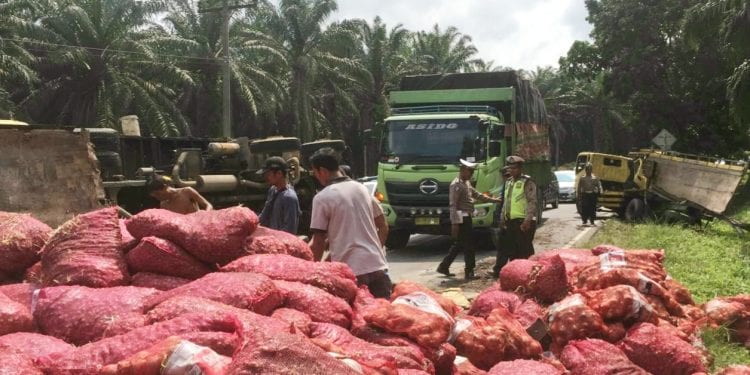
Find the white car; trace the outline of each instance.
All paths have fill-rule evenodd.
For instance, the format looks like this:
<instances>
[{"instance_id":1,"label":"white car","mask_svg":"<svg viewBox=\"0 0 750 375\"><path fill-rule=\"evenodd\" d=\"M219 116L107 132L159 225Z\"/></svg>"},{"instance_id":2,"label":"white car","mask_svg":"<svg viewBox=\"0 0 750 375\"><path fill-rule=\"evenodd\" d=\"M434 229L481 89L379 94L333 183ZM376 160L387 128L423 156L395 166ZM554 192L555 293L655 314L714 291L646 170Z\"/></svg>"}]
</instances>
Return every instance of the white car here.
<instances>
[{"instance_id":1,"label":"white car","mask_svg":"<svg viewBox=\"0 0 750 375\"><path fill-rule=\"evenodd\" d=\"M559 171L555 171L554 173L557 178L559 187L559 194L558 192L559 201L564 202L572 202L576 201L575 186L575 182L576 176L574 171L570 170L563 170Z\"/></svg>"}]
</instances>

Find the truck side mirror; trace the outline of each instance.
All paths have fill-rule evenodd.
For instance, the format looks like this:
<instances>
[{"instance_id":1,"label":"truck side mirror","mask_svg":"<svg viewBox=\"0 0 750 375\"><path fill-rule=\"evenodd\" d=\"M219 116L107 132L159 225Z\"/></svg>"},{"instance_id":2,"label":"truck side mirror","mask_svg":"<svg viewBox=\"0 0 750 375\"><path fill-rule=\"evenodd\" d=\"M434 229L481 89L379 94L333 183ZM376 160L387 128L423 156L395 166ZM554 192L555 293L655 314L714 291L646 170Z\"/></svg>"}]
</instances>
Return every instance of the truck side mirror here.
<instances>
[{"instance_id":1,"label":"truck side mirror","mask_svg":"<svg viewBox=\"0 0 750 375\"><path fill-rule=\"evenodd\" d=\"M363 138L366 144L367 143L368 144L373 142L375 139L375 137L372 129L367 129L363 130Z\"/></svg>"}]
</instances>

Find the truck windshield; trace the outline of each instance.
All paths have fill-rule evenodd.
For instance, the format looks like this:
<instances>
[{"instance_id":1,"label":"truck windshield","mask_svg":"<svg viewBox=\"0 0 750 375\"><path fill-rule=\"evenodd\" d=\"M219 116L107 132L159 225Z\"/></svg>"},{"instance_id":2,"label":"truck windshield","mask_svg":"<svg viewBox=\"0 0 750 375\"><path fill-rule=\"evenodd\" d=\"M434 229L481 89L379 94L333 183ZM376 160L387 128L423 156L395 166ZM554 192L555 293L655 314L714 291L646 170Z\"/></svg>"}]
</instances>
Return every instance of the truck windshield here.
<instances>
[{"instance_id":1,"label":"truck windshield","mask_svg":"<svg viewBox=\"0 0 750 375\"><path fill-rule=\"evenodd\" d=\"M476 141L479 134L478 121L474 119L456 119L444 120L432 119L430 120L406 120L390 121L387 125L387 132L383 142L383 161L401 164L413 163L455 163L460 158L477 157L478 153Z\"/></svg>"}]
</instances>

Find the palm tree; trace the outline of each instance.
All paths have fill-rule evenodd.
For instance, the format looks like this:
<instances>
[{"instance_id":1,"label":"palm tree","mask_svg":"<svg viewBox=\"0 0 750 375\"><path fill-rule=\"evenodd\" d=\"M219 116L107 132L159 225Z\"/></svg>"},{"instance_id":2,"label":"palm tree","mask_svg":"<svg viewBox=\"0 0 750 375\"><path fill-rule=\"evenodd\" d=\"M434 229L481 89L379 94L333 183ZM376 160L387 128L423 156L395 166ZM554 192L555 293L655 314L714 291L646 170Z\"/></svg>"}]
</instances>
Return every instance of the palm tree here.
<instances>
[{"instance_id":1,"label":"palm tree","mask_svg":"<svg viewBox=\"0 0 750 375\"><path fill-rule=\"evenodd\" d=\"M294 132L303 140L308 141L329 131L331 127L327 113L331 118L331 113L358 113L358 107L352 94L352 88L368 76L368 72L355 59L341 56L340 50L342 44L350 44L355 38L351 29L344 27L334 27L324 30L323 23L338 8L335 0L281 0L278 8L264 2L257 11L257 18L260 31L277 41L273 48L282 51L290 67L288 75L288 88L289 102L287 107Z\"/></svg>"},{"instance_id":2,"label":"palm tree","mask_svg":"<svg viewBox=\"0 0 750 375\"><path fill-rule=\"evenodd\" d=\"M436 23L430 32L421 31L417 33L414 42L415 53L421 66L423 67L424 73L448 73L468 71L473 70L482 61L474 56L477 54L477 49L472 43L472 38L459 32L457 28L452 26L442 31Z\"/></svg>"},{"instance_id":3,"label":"palm tree","mask_svg":"<svg viewBox=\"0 0 750 375\"><path fill-rule=\"evenodd\" d=\"M739 123L750 124L750 109L747 105L750 100L750 2L743 0L714 0L696 5L687 12L683 28L688 41L697 48L703 38L710 36L718 36L721 53L727 62L731 75L726 77L727 87L727 97L732 112Z\"/></svg>"},{"instance_id":4,"label":"palm tree","mask_svg":"<svg viewBox=\"0 0 750 375\"><path fill-rule=\"evenodd\" d=\"M353 51L348 55L360 62L369 73L357 84L363 89L355 91L359 105L359 116L355 122L355 126L347 142L352 148L354 155L361 156L353 161L355 169L363 170L365 149L361 131L372 128L375 122L384 119L388 110L386 93L398 86L400 78L408 74L416 74L419 70L412 64L408 55L411 33L400 24L389 29L380 17L376 16L371 24L361 19L343 21L339 24L332 25L332 27L354 31L356 38ZM366 159L370 161L376 160L374 152Z\"/></svg>"},{"instance_id":5,"label":"palm tree","mask_svg":"<svg viewBox=\"0 0 750 375\"><path fill-rule=\"evenodd\" d=\"M22 34L22 30L30 25L33 21L34 15L41 6L40 2L25 0L14 0L4 3L0 3L0 118L14 117L16 113L16 106L12 98L28 92L39 79L33 68L36 58L25 46Z\"/></svg>"},{"instance_id":6,"label":"palm tree","mask_svg":"<svg viewBox=\"0 0 750 375\"><path fill-rule=\"evenodd\" d=\"M117 127L117 119L122 115L137 114L148 133L160 136L176 135L189 132L189 125L174 102L179 89L190 86L194 83L188 72L174 65L169 57L158 54L152 42L153 32L147 28L149 17L165 8L159 1L111 0L60 0L37 22L40 27L34 35L34 48L43 51L38 53L40 83L21 104L36 122L105 127Z\"/></svg>"},{"instance_id":7,"label":"palm tree","mask_svg":"<svg viewBox=\"0 0 750 375\"><path fill-rule=\"evenodd\" d=\"M162 22L167 25L154 39L165 53L188 57L175 62L182 68L188 71L196 84L183 91L179 98L179 106L191 121L195 135L217 136L220 132L222 89L222 70L223 62L221 37L223 25L223 16L217 12L201 13L196 0L173 0L169 5L169 12ZM247 126L260 116L273 114L283 93L283 83L263 66L273 64L284 67L286 63L283 55L269 47L268 37L253 30L251 21L238 15L230 19L230 45L232 58L230 66L233 116L233 135L245 135L249 132ZM201 3L207 7L218 5L218 1ZM253 129L256 135L264 132Z\"/></svg>"}]
</instances>

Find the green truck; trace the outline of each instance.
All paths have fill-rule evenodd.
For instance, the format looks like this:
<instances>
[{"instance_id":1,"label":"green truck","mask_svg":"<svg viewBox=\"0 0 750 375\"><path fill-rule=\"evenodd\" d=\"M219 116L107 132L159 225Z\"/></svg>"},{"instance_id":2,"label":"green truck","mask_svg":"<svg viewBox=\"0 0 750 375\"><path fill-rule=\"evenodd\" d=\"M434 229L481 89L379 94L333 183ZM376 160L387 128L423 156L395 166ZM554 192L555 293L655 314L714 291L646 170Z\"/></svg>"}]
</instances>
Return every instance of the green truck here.
<instances>
[{"instance_id":1,"label":"green truck","mask_svg":"<svg viewBox=\"0 0 750 375\"><path fill-rule=\"evenodd\" d=\"M380 201L390 227L387 248L403 248L413 233L450 234L448 187L457 174L460 157L480 164L471 182L479 192L499 196L502 185L501 169L507 156L515 154L525 158L524 173L530 174L539 187L539 202L544 202L543 194L552 177L549 159L549 134L543 98L529 80L522 79L515 71L412 76L402 79L399 90L390 93L389 101L391 112L384 122L376 127L375 132L379 150L376 197ZM499 226L500 215L496 204L478 202L473 213L474 230L491 233ZM542 203L537 216L541 219Z\"/></svg>"}]
</instances>

